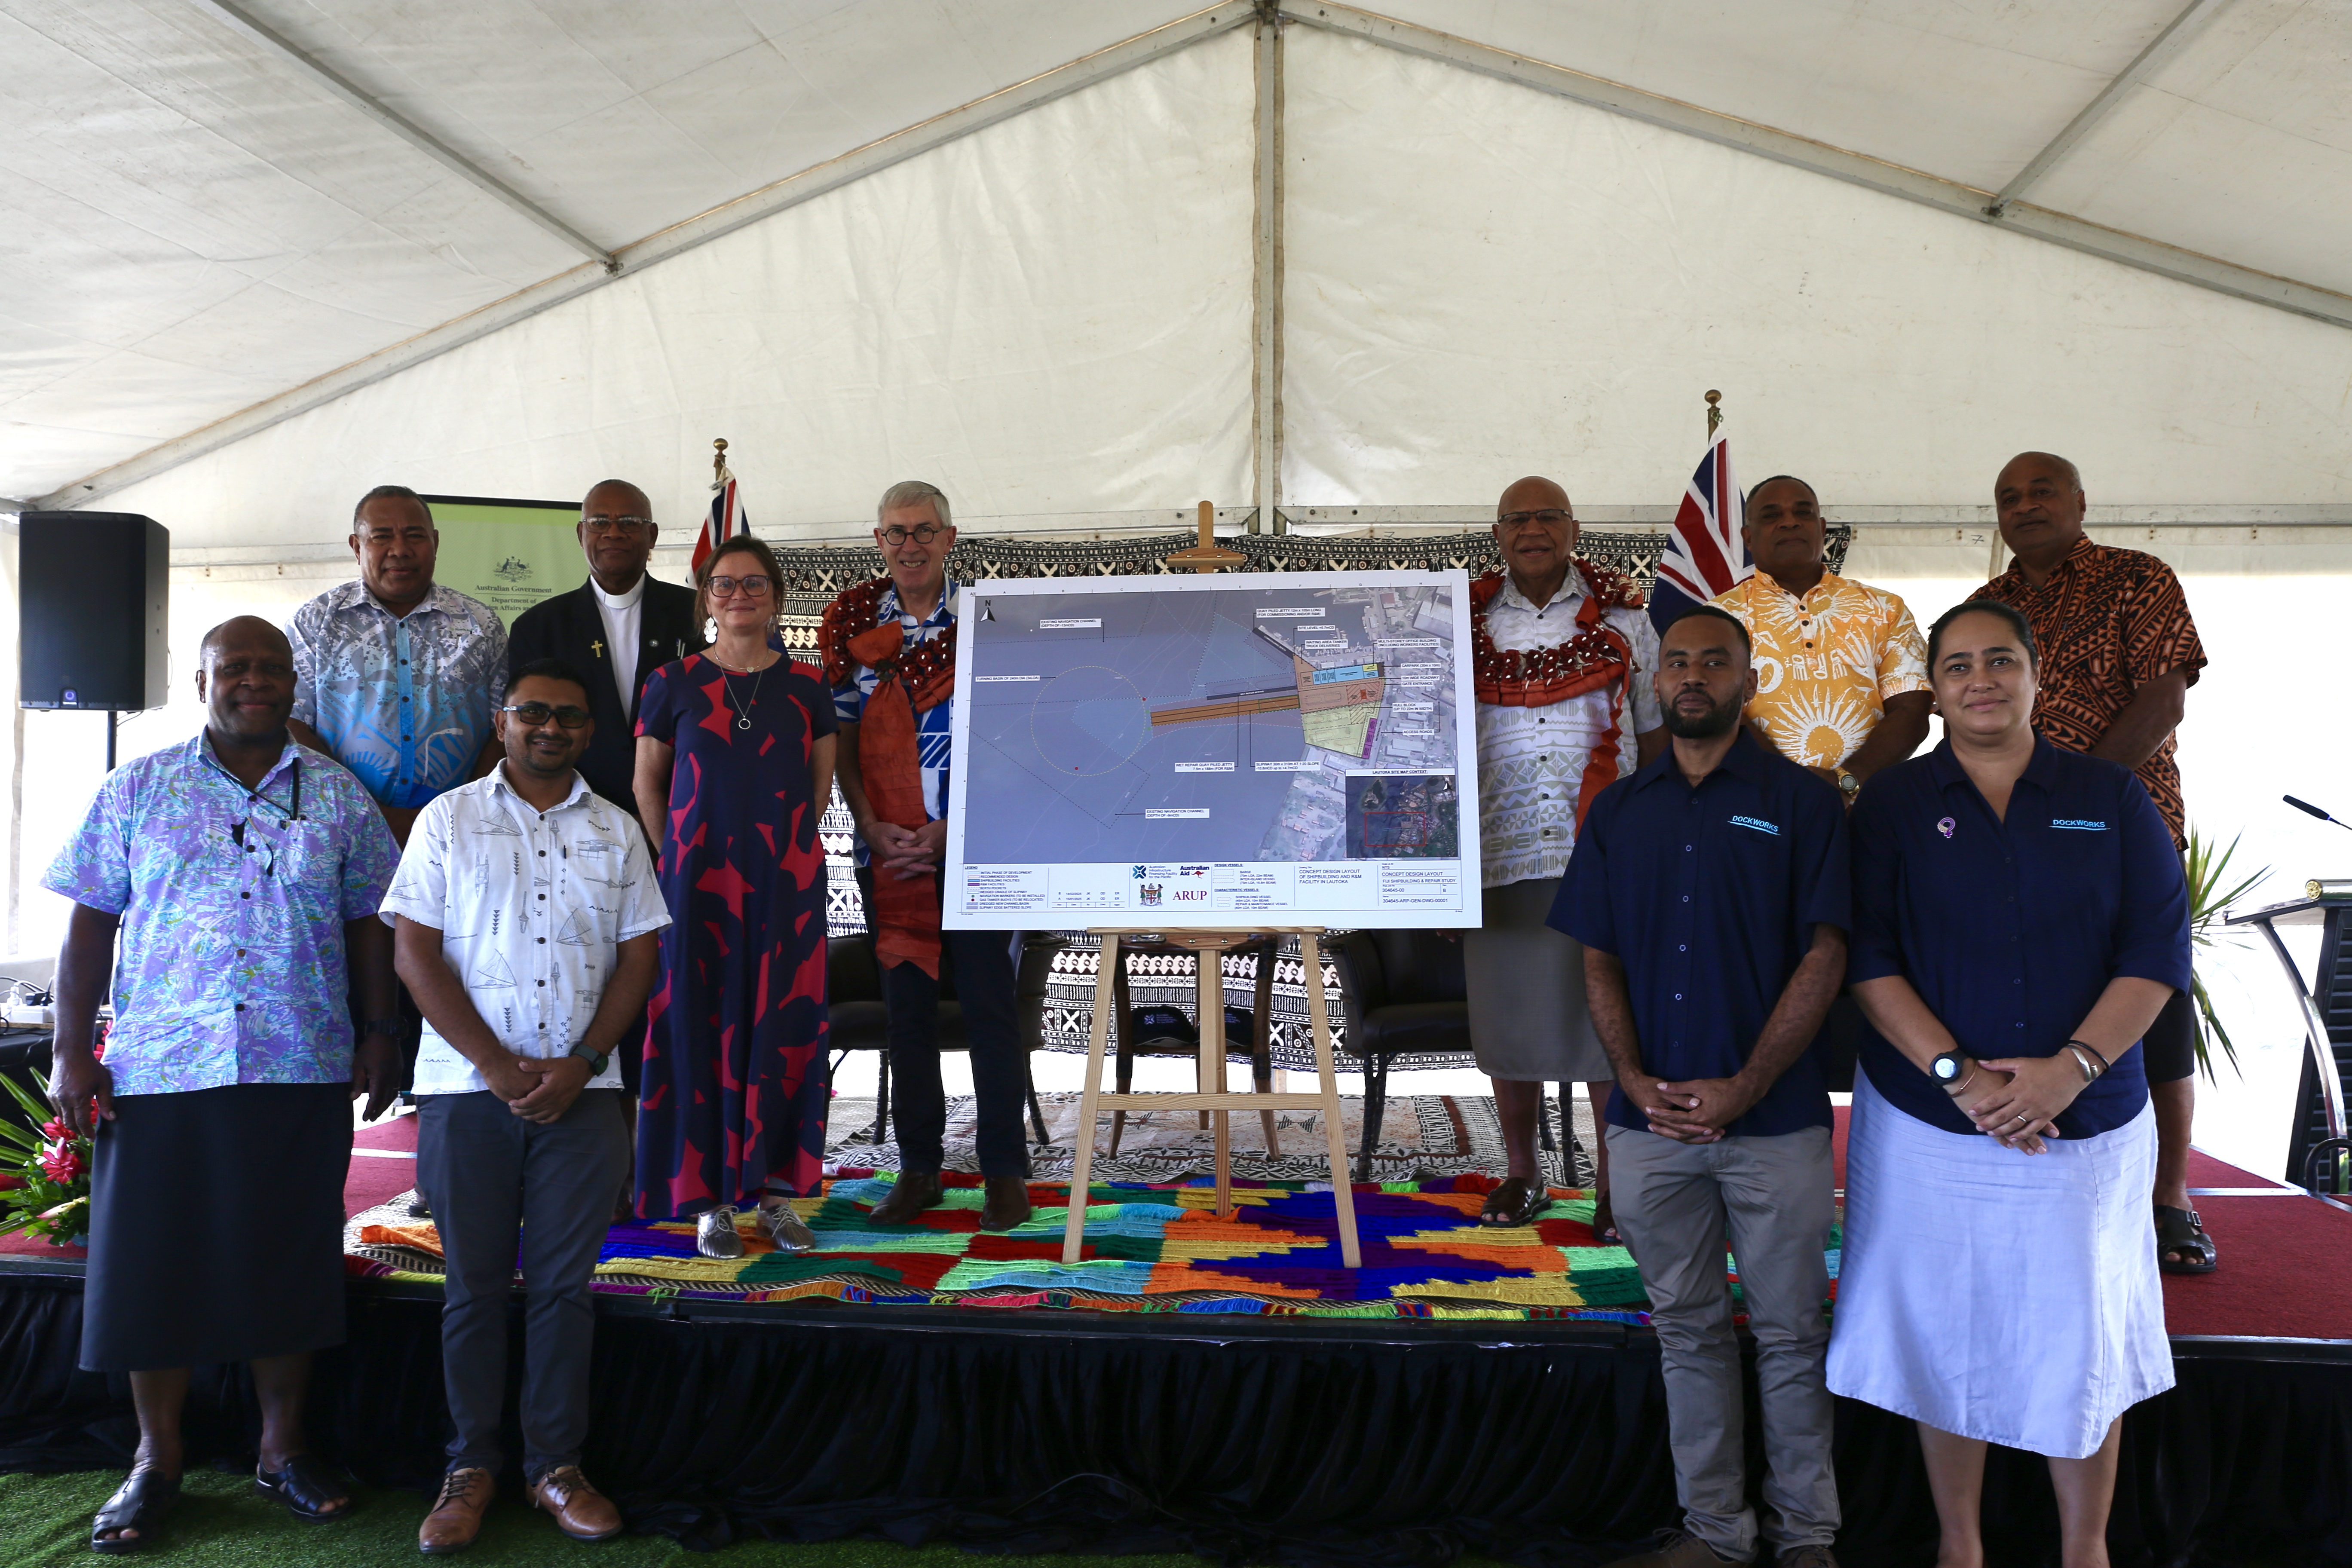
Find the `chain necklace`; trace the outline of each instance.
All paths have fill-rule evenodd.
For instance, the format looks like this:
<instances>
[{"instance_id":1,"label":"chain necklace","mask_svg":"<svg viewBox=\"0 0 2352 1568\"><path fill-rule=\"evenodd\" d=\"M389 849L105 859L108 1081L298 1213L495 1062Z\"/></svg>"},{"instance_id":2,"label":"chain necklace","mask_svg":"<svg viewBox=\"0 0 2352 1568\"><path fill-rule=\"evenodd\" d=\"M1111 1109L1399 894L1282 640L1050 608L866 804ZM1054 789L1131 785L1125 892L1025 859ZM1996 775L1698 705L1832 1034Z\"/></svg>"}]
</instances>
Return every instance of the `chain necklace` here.
<instances>
[{"instance_id":1,"label":"chain necklace","mask_svg":"<svg viewBox=\"0 0 2352 1568\"><path fill-rule=\"evenodd\" d=\"M736 728L748 731L752 726L748 709L756 703L757 694L763 680L766 666L756 671L743 671L753 675L753 681L749 699L738 700L731 683L732 670L713 653L710 659L719 668L728 698L737 712Z\"/></svg>"}]
</instances>

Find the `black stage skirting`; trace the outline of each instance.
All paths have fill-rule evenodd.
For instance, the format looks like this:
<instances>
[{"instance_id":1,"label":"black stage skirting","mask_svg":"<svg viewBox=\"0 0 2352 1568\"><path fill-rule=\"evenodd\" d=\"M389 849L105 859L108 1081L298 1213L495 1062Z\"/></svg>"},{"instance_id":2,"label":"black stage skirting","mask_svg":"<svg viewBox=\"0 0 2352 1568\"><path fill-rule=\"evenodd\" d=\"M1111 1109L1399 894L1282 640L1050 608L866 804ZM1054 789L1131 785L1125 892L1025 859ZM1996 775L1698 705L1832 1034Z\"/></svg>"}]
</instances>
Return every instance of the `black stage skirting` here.
<instances>
[{"instance_id":1,"label":"black stage skirting","mask_svg":"<svg viewBox=\"0 0 2352 1568\"><path fill-rule=\"evenodd\" d=\"M706 1306L608 1299L599 1303L595 1422L584 1466L644 1529L706 1548L751 1535L812 1542L860 1535L1023 1552L1185 1550L1230 1563L1434 1565L1472 1549L1532 1565L1593 1563L1675 1518L1663 1393L1654 1339L1608 1324L1380 1322L793 1306ZM2338 1343L2176 1340L2180 1386L2128 1415L2111 1541L2117 1568L2179 1568L2252 1556L2281 1563L2352 1563L2352 1351ZM438 1475L445 1415L437 1347L437 1293L392 1282L352 1283L350 1344L320 1355L312 1441L370 1482L425 1489ZM120 1467L135 1439L124 1380L75 1371L81 1300L78 1278L13 1273L0 1279L0 1468ZM1931 1563L1935 1520L1908 1423L1842 1401L1837 1458L1846 1523L1837 1549L1850 1568ZM2055 1511L2041 1460L1997 1449L1987 1483L1987 1519L1995 1563L2054 1563ZM241 1375L214 1368L199 1373L187 1415L192 1461L249 1454L258 1417Z\"/></svg>"}]
</instances>

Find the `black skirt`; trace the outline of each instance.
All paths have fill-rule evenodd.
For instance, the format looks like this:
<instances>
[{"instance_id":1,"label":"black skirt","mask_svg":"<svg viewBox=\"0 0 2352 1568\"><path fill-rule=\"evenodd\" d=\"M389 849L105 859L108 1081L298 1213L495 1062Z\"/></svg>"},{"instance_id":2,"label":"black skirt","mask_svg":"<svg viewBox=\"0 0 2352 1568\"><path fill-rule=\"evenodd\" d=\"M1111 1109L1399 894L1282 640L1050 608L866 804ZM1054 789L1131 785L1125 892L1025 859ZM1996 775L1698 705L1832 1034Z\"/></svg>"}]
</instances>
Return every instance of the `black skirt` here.
<instances>
[{"instance_id":1,"label":"black skirt","mask_svg":"<svg viewBox=\"0 0 2352 1568\"><path fill-rule=\"evenodd\" d=\"M347 1083L236 1085L191 1092L120 1096L95 1140L81 1367L98 1373L162 1370L272 1356L337 1345L344 1340L343 1193L352 1145L352 1116Z\"/></svg>"}]
</instances>

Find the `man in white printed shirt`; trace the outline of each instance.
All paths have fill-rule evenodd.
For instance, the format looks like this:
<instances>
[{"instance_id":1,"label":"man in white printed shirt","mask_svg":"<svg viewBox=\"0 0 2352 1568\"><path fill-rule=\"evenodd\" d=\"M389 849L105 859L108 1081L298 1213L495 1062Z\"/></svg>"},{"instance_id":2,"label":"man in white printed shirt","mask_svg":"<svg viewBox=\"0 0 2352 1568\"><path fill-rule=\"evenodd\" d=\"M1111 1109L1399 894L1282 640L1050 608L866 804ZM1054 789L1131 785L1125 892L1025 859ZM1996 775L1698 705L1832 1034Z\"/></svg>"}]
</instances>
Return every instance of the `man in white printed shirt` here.
<instances>
[{"instance_id":1,"label":"man in white printed shirt","mask_svg":"<svg viewBox=\"0 0 2352 1568\"><path fill-rule=\"evenodd\" d=\"M577 1467L587 1427L593 1314L588 1288L629 1156L614 1047L642 1010L657 968L657 931L670 921L635 816L591 791L573 765L593 734L587 684L572 668L549 658L524 666L510 678L496 725L506 760L486 777L440 794L421 810L382 912L395 931L396 966L427 1021L413 1087L420 1103L418 1175L431 1192L446 1267L443 1331L445 1382L455 1430L444 1487L419 1535L425 1552L451 1552L472 1543L493 1493L505 1384L508 1309L520 1235L522 1273L530 1294L521 1415L525 1477L534 1500L573 1539L604 1539L623 1528L617 1509L589 1484Z\"/></svg>"},{"instance_id":2,"label":"man in white printed shirt","mask_svg":"<svg viewBox=\"0 0 2352 1568\"><path fill-rule=\"evenodd\" d=\"M1481 1222L1503 1226L1531 1224L1549 1200L1538 1153L1537 1130L1546 1082L1585 1082L1598 1124L1613 1076L1586 1009L1580 947L1547 923L1585 810L1602 788L1655 757L1666 742L1653 681L1658 643L1637 591L1627 580L1573 555L1578 528L1565 489L1545 478L1517 480L1501 495L1495 534L1506 568L1470 585L1482 849L1483 922L1463 939L1474 1055L1493 1083L1508 1159L1507 1177L1482 1208ZM1594 1228L1611 1241L1605 1146L1595 1137L1599 1202Z\"/></svg>"}]
</instances>

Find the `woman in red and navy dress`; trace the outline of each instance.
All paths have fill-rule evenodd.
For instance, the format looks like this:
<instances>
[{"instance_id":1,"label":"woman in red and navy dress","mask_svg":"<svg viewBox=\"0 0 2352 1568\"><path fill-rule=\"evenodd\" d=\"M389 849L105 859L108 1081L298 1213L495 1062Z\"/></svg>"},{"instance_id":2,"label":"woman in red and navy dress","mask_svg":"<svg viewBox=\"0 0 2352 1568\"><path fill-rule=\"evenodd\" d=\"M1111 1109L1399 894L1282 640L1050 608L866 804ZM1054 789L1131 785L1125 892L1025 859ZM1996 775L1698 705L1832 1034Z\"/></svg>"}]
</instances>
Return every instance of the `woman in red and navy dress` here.
<instances>
[{"instance_id":1,"label":"woman in red and navy dress","mask_svg":"<svg viewBox=\"0 0 2352 1568\"><path fill-rule=\"evenodd\" d=\"M762 1226L782 1251L808 1251L815 1240L789 1201L819 1191L827 1106L825 875L818 824L831 792L835 747L832 694L771 642L782 577L766 544L745 536L724 542L698 571L698 614L715 624L714 646L654 671L640 699L635 787L642 821L660 826L660 879L673 922L663 933L661 973L650 1001L638 1126L638 1213L646 1218L697 1217L698 1249L711 1257L740 1256L735 1209L757 1205Z\"/></svg>"}]
</instances>

